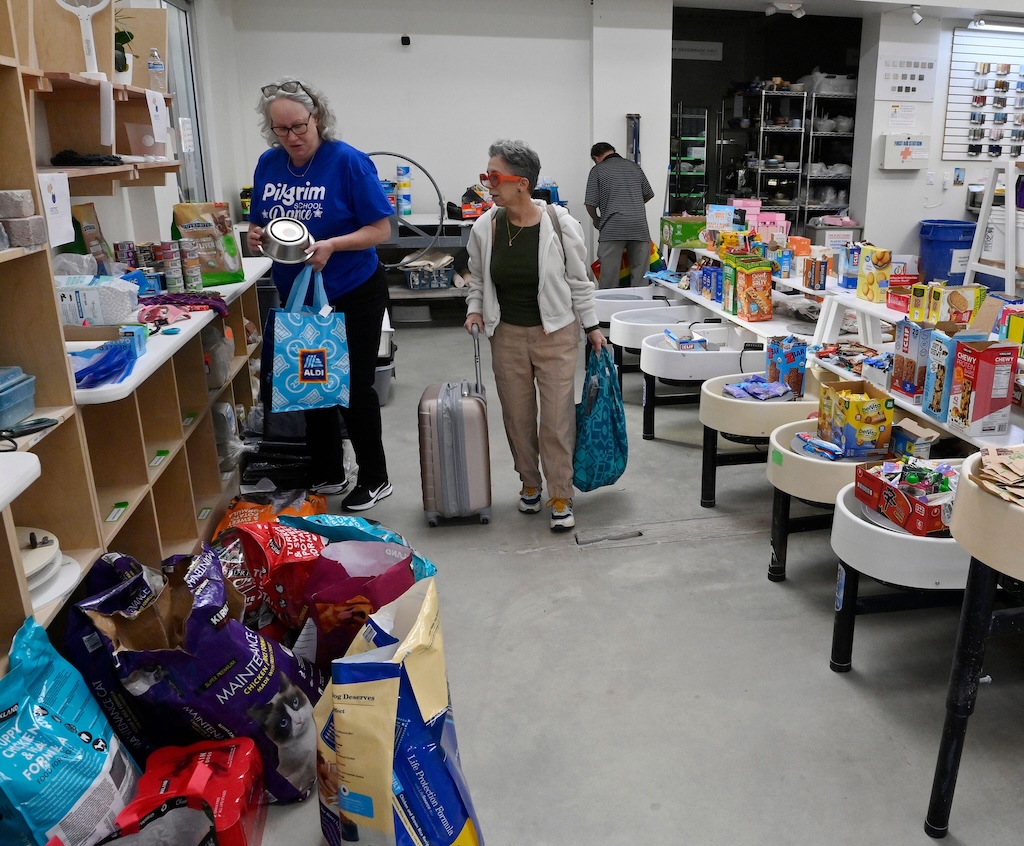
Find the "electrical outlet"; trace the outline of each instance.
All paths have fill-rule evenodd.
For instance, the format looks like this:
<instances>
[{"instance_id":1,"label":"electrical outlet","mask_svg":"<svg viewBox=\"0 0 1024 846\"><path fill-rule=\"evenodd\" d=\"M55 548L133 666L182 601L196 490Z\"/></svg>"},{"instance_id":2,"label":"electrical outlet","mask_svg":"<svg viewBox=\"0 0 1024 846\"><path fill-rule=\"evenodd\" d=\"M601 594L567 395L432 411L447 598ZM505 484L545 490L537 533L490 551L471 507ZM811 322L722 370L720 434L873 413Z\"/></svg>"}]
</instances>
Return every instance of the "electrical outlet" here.
<instances>
[{"instance_id":1,"label":"electrical outlet","mask_svg":"<svg viewBox=\"0 0 1024 846\"><path fill-rule=\"evenodd\" d=\"M926 171L926 185L935 185L935 172L930 170Z\"/></svg>"},{"instance_id":2,"label":"electrical outlet","mask_svg":"<svg viewBox=\"0 0 1024 846\"><path fill-rule=\"evenodd\" d=\"M943 190L949 190L952 184L952 172L946 171L943 175Z\"/></svg>"}]
</instances>

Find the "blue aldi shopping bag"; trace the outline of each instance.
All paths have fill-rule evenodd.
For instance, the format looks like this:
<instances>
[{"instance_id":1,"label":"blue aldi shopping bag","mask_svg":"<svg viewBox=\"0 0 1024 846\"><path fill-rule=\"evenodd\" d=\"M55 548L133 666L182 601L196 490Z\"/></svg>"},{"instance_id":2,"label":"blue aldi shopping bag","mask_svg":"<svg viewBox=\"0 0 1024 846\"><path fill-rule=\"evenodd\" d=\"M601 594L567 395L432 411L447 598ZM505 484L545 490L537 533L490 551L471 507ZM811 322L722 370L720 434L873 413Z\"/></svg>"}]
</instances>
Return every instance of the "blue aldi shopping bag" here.
<instances>
[{"instance_id":1,"label":"blue aldi shopping bag","mask_svg":"<svg viewBox=\"0 0 1024 846\"><path fill-rule=\"evenodd\" d=\"M306 265L295 280L285 308L270 309L265 330L261 372L263 384L264 400L271 412L300 411L337 406L348 407L350 394L350 363L344 314L336 312L329 305L320 272ZM313 283L313 305L305 304L311 276Z\"/></svg>"},{"instance_id":2,"label":"blue aldi shopping bag","mask_svg":"<svg viewBox=\"0 0 1024 846\"><path fill-rule=\"evenodd\" d=\"M576 405L576 438L573 485L581 491L589 491L615 483L625 471L628 458L628 442L624 409L613 358L606 345L599 354L591 353L589 357L581 402Z\"/></svg>"}]
</instances>

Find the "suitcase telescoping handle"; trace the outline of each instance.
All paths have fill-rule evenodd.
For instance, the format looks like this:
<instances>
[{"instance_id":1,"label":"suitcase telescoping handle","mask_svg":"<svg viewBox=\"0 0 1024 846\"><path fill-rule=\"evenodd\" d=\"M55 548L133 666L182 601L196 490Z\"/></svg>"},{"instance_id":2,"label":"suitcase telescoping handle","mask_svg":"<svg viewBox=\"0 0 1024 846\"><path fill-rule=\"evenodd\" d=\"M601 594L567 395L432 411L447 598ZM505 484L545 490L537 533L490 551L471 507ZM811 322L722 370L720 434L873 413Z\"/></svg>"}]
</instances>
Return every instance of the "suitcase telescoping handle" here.
<instances>
[{"instance_id":1,"label":"suitcase telescoping handle","mask_svg":"<svg viewBox=\"0 0 1024 846\"><path fill-rule=\"evenodd\" d=\"M474 323L471 328L474 346L474 355L476 386L476 393L480 396L485 396L485 391L482 379L480 347L480 333L479 326Z\"/></svg>"}]
</instances>

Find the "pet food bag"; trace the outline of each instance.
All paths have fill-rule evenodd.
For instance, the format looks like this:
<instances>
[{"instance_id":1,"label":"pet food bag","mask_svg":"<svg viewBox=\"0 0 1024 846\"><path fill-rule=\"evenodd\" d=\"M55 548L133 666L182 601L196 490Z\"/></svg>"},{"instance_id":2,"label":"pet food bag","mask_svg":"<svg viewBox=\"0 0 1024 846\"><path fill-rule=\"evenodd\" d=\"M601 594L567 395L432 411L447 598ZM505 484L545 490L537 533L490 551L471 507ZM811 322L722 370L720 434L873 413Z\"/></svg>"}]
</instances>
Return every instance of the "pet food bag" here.
<instances>
[{"instance_id":1,"label":"pet food bag","mask_svg":"<svg viewBox=\"0 0 1024 846\"><path fill-rule=\"evenodd\" d=\"M0 842L7 846L41 846L55 835L67 846L85 846L112 832L115 818L135 794L138 772L78 672L55 651L42 627L29 617L15 636L9 656L10 670L0 681Z\"/></svg>"},{"instance_id":2,"label":"pet food bag","mask_svg":"<svg viewBox=\"0 0 1024 846\"><path fill-rule=\"evenodd\" d=\"M171 237L175 240L187 239L195 242L201 271L202 285L207 287L244 281L241 256L234 234L229 208L225 202L206 202L202 203L180 203L174 205ZM189 257L182 255L183 261Z\"/></svg>"},{"instance_id":3,"label":"pet food bag","mask_svg":"<svg viewBox=\"0 0 1024 846\"><path fill-rule=\"evenodd\" d=\"M253 739L262 756L267 790L278 801L302 799L315 782L315 735L311 706L318 700L327 679L284 647L245 627L240 619L245 604L241 596L226 580L214 549L207 546L196 557L174 557L163 564L166 583L154 591L124 592L121 600L132 603L116 610L95 596L85 611L94 628L86 648L104 648L124 689L131 694L146 717L144 728L158 735L148 739L165 746L167 730L175 734L185 721L191 736L187 742L243 736Z\"/></svg>"},{"instance_id":4,"label":"pet food bag","mask_svg":"<svg viewBox=\"0 0 1024 846\"><path fill-rule=\"evenodd\" d=\"M268 493L254 493L236 497L232 499L214 533L214 538L218 538L223 531L245 523L267 522L280 519L283 515L308 516L325 513L327 509L326 497L301 491L275 491Z\"/></svg>"},{"instance_id":5,"label":"pet food bag","mask_svg":"<svg viewBox=\"0 0 1024 846\"><path fill-rule=\"evenodd\" d=\"M380 609L361 631L346 656L332 663L333 728L324 723L318 726L321 735L333 731L338 749L335 757L338 821L333 830L324 825L325 838L343 834L346 841L367 846L474 846L484 843L461 768L448 689L439 606L434 579L428 578L416 583L402 597Z\"/></svg>"}]
</instances>

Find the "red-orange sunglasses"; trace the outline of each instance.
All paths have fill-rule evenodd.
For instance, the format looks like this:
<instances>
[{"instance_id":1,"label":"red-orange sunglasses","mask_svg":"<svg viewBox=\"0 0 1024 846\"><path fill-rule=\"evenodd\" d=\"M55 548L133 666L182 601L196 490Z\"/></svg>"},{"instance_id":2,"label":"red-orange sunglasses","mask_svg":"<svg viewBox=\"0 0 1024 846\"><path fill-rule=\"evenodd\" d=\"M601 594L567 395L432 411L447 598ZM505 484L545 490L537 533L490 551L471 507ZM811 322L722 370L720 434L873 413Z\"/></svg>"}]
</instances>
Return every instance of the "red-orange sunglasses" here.
<instances>
[{"instance_id":1,"label":"red-orange sunglasses","mask_svg":"<svg viewBox=\"0 0 1024 846\"><path fill-rule=\"evenodd\" d=\"M501 174L497 172L491 172L487 173L481 173L479 177L481 185L485 187L492 188L498 187L503 182L516 182L525 177Z\"/></svg>"}]
</instances>

